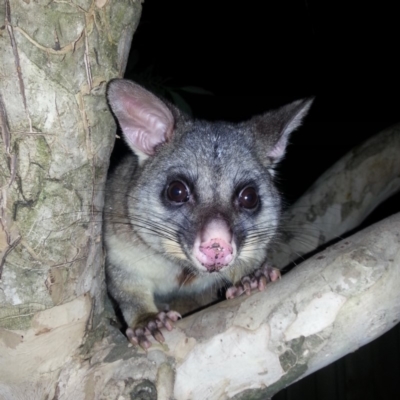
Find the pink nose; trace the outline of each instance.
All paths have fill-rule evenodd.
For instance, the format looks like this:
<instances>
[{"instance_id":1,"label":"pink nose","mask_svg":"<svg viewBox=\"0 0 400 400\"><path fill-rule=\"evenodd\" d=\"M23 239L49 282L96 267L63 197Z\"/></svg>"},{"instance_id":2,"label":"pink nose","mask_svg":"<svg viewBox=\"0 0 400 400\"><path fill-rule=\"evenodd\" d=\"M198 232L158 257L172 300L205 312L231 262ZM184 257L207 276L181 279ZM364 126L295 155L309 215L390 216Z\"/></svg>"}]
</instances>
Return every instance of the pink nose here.
<instances>
[{"instance_id":1,"label":"pink nose","mask_svg":"<svg viewBox=\"0 0 400 400\"><path fill-rule=\"evenodd\" d=\"M222 239L215 238L201 244L199 248L200 252L196 255L201 264L205 266L209 271L220 270L224 266L229 264L233 257L233 248L229 243Z\"/></svg>"}]
</instances>

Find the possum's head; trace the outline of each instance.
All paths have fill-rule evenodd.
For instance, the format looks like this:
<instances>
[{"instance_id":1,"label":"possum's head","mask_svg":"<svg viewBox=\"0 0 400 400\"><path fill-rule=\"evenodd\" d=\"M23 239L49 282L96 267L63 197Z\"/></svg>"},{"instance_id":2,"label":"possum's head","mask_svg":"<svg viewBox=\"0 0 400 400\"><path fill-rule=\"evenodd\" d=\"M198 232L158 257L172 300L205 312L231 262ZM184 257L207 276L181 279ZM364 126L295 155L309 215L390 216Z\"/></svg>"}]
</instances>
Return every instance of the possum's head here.
<instances>
[{"instance_id":1,"label":"possum's head","mask_svg":"<svg viewBox=\"0 0 400 400\"><path fill-rule=\"evenodd\" d=\"M240 269L240 273L255 269L265 259L267 247L276 232L280 215L280 197L273 183L274 168L284 155L289 134L300 125L311 104L311 100L301 100L239 124L225 123L210 123L191 119L135 83L124 80L114 80L108 86L108 100L122 130L124 138L139 160L139 165L135 172L134 183L129 192L128 206L131 223L138 236L155 251L175 260L178 264L198 273L206 274Z\"/></svg>"}]
</instances>

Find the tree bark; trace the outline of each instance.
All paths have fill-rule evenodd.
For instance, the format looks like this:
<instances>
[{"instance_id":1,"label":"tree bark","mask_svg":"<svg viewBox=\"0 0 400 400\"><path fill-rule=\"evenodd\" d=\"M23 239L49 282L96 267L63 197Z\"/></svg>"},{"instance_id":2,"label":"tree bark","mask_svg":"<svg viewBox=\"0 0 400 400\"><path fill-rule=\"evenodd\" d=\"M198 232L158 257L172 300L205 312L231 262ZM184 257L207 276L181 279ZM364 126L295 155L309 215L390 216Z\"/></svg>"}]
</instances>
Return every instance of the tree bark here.
<instances>
[{"instance_id":1,"label":"tree bark","mask_svg":"<svg viewBox=\"0 0 400 400\"><path fill-rule=\"evenodd\" d=\"M284 387L374 339L395 325L400 317L400 249L400 215L393 216L323 251L268 287L265 292L220 303L180 321L173 332L165 332L166 345L154 344L147 353L130 346L118 329L104 323L104 279L100 215L103 204L103 188L115 126L106 105L104 90L107 80L123 74L132 35L140 16L141 5L138 1L81 1L77 4L58 1L43 3L6 0L1 11L5 21L0 37L0 125L1 129L0 156L0 399L11 399L195 399L268 398ZM280 258L287 250L277 251L276 263L282 267L300 252L306 252L353 227L379 202L398 189L400 135L398 126L360 146L326 173L287 214L285 230L290 237L291 253ZM304 234L318 238L304 248L296 247L304 240Z\"/></svg>"},{"instance_id":2,"label":"tree bark","mask_svg":"<svg viewBox=\"0 0 400 400\"><path fill-rule=\"evenodd\" d=\"M271 262L281 269L291 262L316 249L320 246L354 229L381 203L400 190L400 123L390 127L353 149L320 177L292 207L285 213L279 244L273 250L270 255Z\"/></svg>"},{"instance_id":3,"label":"tree bark","mask_svg":"<svg viewBox=\"0 0 400 400\"><path fill-rule=\"evenodd\" d=\"M49 393L54 393L60 369L77 354L83 352L80 348L88 339L87 333L99 334L105 290L101 233L101 215L103 204L103 190L116 126L106 104L105 85L112 78L124 75L131 39L140 17L141 6L139 1L122 0L117 2L83 0L78 2L58 1L39 2L18 0L6 0L0 6L0 52L0 280L0 381L15 384L39 379L52 387Z\"/></svg>"}]
</instances>

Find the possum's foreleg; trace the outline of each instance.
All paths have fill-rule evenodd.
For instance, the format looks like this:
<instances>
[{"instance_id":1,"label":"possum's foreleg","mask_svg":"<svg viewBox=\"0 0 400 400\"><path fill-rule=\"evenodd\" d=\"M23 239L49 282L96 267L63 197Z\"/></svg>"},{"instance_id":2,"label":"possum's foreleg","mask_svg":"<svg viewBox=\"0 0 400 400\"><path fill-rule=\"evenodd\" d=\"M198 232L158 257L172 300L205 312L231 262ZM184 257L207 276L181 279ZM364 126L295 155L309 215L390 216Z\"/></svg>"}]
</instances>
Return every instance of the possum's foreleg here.
<instances>
[{"instance_id":1,"label":"possum's foreleg","mask_svg":"<svg viewBox=\"0 0 400 400\"><path fill-rule=\"evenodd\" d=\"M160 329L165 328L168 330L173 330L173 323L177 321L181 316L178 312L170 310L159 310L155 304L152 283L138 276L131 271L128 273L120 273L112 273L112 267L108 266L108 288L111 295L118 304L128 327L126 331L126 335L130 342L141 347L145 350L151 346L149 335L162 344L165 341Z\"/></svg>"}]
</instances>

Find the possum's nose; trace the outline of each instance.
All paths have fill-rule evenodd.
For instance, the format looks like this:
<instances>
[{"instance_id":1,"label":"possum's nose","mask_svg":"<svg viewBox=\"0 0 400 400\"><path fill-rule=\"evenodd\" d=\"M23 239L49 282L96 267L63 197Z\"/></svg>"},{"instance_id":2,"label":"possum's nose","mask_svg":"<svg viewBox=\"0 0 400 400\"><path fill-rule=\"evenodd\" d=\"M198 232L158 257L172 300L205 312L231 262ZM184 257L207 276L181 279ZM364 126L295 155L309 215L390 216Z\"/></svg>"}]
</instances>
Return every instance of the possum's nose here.
<instances>
[{"instance_id":1,"label":"possum's nose","mask_svg":"<svg viewBox=\"0 0 400 400\"><path fill-rule=\"evenodd\" d=\"M214 270L219 270L224 266L228 265L233 258L233 250L231 245L224 240L220 238L214 238L207 242L200 244L200 252L197 258L210 272Z\"/></svg>"},{"instance_id":2,"label":"possum's nose","mask_svg":"<svg viewBox=\"0 0 400 400\"><path fill-rule=\"evenodd\" d=\"M196 242L194 252L197 259L209 272L218 271L231 262L233 258L233 248L231 244L232 240L232 233L225 220L217 218L210 221L205 225Z\"/></svg>"}]
</instances>

